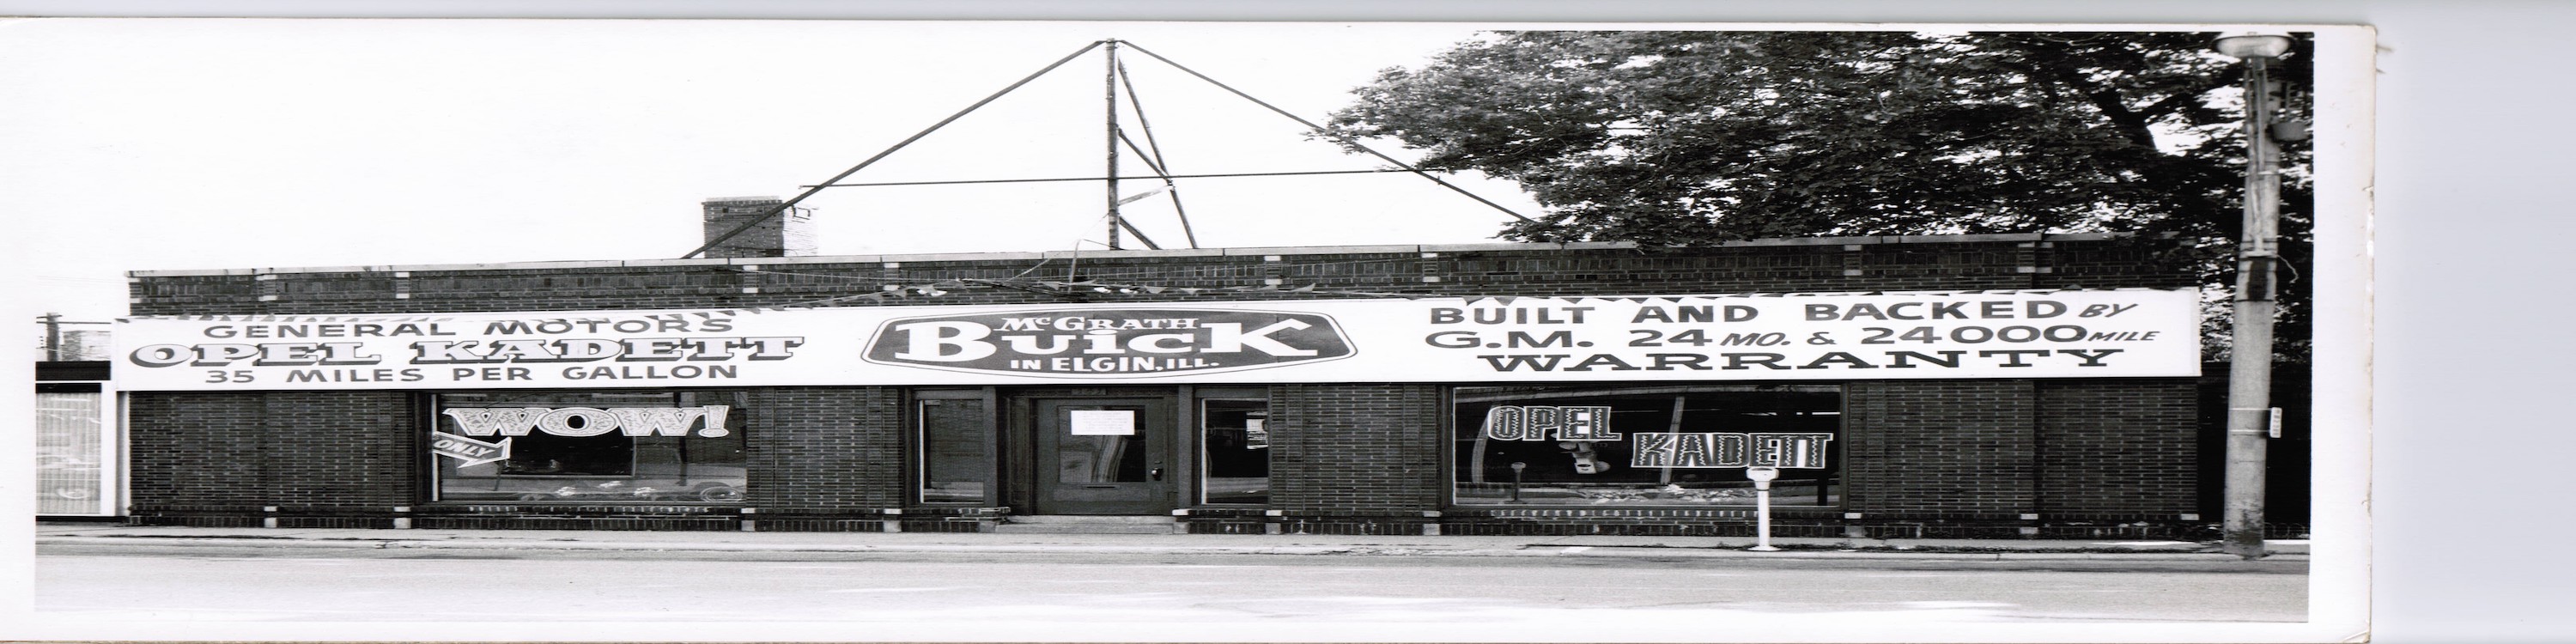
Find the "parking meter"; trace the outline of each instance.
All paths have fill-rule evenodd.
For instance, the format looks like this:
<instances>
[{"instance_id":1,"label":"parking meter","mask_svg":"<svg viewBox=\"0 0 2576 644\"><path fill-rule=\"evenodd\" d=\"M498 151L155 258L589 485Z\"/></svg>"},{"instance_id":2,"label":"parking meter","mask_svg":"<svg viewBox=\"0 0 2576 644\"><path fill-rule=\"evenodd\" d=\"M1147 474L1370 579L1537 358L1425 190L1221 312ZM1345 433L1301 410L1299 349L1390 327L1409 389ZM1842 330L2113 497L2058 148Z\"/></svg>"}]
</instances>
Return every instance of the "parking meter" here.
<instances>
[{"instance_id":1,"label":"parking meter","mask_svg":"<svg viewBox=\"0 0 2576 644\"><path fill-rule=\"evenodd\" d=\"M1777 467L1763 466L1753 466L1746 469L1745 476L1754 483L1756 490L1769 490L1771 481L1777 478L1779 472Z\"/></svg>"}]
</instances>

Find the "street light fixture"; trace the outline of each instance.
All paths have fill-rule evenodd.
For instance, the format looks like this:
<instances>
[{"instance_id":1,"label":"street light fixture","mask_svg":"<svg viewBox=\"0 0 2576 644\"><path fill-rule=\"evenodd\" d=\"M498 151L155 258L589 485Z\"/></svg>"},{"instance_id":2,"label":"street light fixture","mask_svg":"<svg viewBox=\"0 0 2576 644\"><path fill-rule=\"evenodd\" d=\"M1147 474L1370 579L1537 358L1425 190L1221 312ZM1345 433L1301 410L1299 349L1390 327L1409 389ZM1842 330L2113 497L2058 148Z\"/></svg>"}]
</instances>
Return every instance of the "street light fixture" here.
<instances>
[{"instance_id":1,"label":"street light fixture","mask_svg":"<svg viewBox=\"0 0 2576 644\"><path fill-rule=\"evenodd\" d=\"M2267 70L2272 61L2290 50L2294 40L2280 32L2242 32L2223 35L2214 42L2214 50L2246 62L2244 92L2247 126L2247 172L2243 211L2243 241L2238 254L2239 272L2234 305L2222 535L2222 550L2249 559L2264 557L2264 516L2268 435L2276 417L2269 402L2274 320L2277 293L2279 172L2273 127L2277 108Z\"/></svg>"},{"instance_id":2,"label":"street light fixture","mask_svg":"<svg viewBox=\"0 0 2576 644\"><path fill-rule=\"evenodd\" d=\"M2221 36L2214 42L2214 49L2225 55L2241 59L2261 58L2266 59L2276 58L2284 54L2291 48L2293 41L2290 36L2277 32L2239 32Z\"/></svg>"}]
</instances>

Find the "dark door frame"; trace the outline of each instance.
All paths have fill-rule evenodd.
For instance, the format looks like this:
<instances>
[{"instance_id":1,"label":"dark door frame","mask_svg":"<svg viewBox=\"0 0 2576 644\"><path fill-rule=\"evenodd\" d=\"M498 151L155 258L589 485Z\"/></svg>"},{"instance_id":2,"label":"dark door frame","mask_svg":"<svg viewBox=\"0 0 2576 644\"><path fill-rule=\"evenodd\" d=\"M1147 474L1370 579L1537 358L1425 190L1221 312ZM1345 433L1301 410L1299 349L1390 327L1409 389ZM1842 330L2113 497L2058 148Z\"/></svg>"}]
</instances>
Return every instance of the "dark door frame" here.
<instances>
[{"instance_id":1,"label":"dark door frame","mask_svg":"<svg viewBox=\"0 0 2576 644\"><path fill-rule=\"evenodd\" d=\"M1164 387L1071 387L1007 388L1000 390L1007 412L1000 442L1005 456L1004 502L1017 514L1064 514L1163 515L1190 505L1188 500L1196 488L1191 474L1196 471L1195 458L1190 458L1196 444L1186 432L1196 411L1189 406L1190 386ZM1052 468L1058 465L1054 436L1039 436L1041 401L1140 403L1155 410L1139 415L1137 429L1147 442L1148 467L1161 466L1161 480L1138 485L1119 485L1137 499L1090 501L1057 498ZM1121 496L1108 488L1088 488L1104 490L1100 496Z\"/></svg>"}]
</instances>

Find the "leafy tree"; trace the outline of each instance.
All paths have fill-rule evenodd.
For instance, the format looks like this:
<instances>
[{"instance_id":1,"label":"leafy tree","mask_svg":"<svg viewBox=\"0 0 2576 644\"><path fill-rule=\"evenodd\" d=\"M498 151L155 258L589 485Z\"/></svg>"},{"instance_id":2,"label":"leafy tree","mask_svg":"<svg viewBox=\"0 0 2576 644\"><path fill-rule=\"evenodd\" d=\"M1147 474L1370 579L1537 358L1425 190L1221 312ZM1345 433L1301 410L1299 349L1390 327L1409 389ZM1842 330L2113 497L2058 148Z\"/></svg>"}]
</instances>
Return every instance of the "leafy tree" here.
<instances>
[{"instance_id":1,"label":"leafy tree","mask_svg":"<svg viewBox=\"0 0 2576 644\"><path fill-rule=\"evenodd\" d=\"M1518 182L1548 210L1534 222L1511 224L1499 236L1530 241L1628 240L1651 246L1696 245L1758 237L2046 232L2131 232L2146 240L2175 235L2191 241L2180 260L2198 263L2211 286L2231 287L2244 177L2240 62L2209 51L2213 33L2012 33L1584 31L1499 32L1459 45L1419 69L1387 69L1330 120L1331 135L1344 141L1388 137L1426 153L1420 165L1432 170L1472 170ZM2293 267L2303 266L2309 219L2306 147L2285 145L2284 246ZM2305 358L2304 288L2285 284L2284 358ZM2304 41L2273 70L2288 88L2308 87L2308 44ZM2287 93L2292 112L2305 109L2304 91Z\"/></svg>"}]
</instances>

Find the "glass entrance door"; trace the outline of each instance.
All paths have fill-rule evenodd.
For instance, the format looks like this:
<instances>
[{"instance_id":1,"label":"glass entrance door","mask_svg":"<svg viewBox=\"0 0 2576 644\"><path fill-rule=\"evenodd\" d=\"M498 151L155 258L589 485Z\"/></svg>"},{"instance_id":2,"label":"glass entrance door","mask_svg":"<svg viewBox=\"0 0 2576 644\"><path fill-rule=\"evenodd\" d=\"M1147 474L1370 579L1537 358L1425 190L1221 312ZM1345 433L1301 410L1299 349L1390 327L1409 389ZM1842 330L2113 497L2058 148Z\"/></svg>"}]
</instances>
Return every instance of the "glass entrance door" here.
<instances>
[{"instance_id":1,"label":"glass entrance door","mask_svg":"<svg viewBox=\"0 0 2576 644\"><path fill-rule=\"evenodd\" d=\"M1175 507L1176 474L1172 467L1173 401L1159 398L1042 398L1031 401L1037 514L1165 514Z\"/></svg>"}]
</instances>

